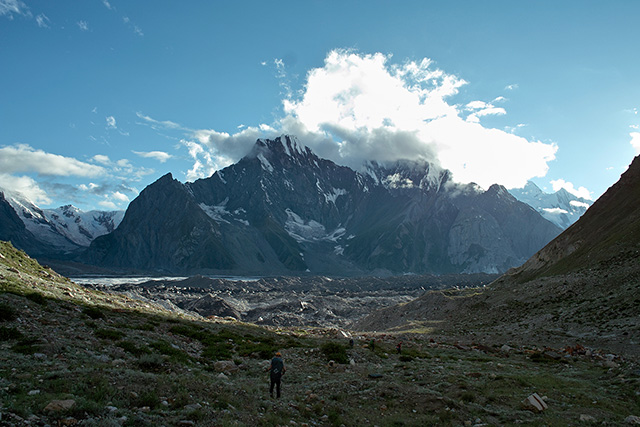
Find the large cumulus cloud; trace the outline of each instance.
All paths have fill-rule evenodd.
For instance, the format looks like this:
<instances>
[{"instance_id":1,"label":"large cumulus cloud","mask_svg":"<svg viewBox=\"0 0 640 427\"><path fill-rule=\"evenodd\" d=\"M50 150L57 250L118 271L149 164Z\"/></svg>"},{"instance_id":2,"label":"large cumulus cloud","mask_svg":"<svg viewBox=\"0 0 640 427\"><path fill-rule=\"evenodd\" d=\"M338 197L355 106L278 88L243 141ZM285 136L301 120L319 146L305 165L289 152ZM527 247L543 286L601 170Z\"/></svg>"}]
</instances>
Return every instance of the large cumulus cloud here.
<instances>
[{"instance_id":1,"label":"large cumulus cloud","mask_svg":"<svg viewBox=\"0 0 640 427\"><path fill-rule=\"evenodd\" d=\"M532 141L503 130L486 127L480 122L484 116L507 114L506 109L481 101L472 101L459 106L451 100L467 82L460 78L436 68L430 59L393 64L390 56L379 53L363 54L346 50L334 50L327 55L323 66L308 71L304 87L294 96L289 94L283 101L283 116L272 124L246 128L234 134L210 130L193 132L195 141L185 142L197 162L189 174L191 178L238 160L258 137L286 133L297 135L301 142L313 149L317 154L343 164L357 167L367 160L390 161L401 159L423 159L451 170L455 180L462 182L474 182L486 188L496 182L511 188L522 187L529 178L544 176L548 169L548 162L554 159L557 148L554 144ZM494 101L502 102L504 98L498 96ZM196 149L194 143L203 149Z\"/></svg>"}]
</instances>

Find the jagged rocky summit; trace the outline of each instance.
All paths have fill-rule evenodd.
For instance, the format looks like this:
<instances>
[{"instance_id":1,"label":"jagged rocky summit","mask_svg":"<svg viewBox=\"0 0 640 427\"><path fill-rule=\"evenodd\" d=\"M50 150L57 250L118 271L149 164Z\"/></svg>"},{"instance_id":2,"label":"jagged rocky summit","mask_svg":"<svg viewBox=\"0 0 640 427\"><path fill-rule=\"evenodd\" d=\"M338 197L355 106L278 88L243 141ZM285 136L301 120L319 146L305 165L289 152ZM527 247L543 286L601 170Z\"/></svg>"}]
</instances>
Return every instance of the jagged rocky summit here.
<instances>
[{"instance_id":1,"label":"jagged rocky summit","mask_svg":"<svg viewBox=\"0 0 640 427\"><path fill-rule=\"evenodd\" d=\"M294 137L284 135L273 140L259 139L250 153L235 164L214 173L211 177L181 184L168 173L146 188L130 205L119 227L109 234L96 238L82 258L84 262L113 269L168 273L303 274L357 275L375 273L497 273L520 264L562 231L532 208L516 199L503 187L495 185L485 191L473 184L461 185L453 182L449 172L423 162L401 161L388 164L369 163L359 172L317 156Z\"/></svg>"}]
</instances>

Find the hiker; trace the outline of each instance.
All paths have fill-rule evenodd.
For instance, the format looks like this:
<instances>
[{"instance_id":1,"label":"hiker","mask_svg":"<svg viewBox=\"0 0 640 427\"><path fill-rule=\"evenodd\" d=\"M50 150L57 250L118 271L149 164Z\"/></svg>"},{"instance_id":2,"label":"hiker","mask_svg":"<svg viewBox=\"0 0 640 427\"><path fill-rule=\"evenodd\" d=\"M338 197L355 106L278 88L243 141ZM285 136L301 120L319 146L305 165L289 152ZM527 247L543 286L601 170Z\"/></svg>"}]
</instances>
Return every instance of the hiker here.
<instances>
[{"instance_id":1,"label":"hiker","mask_svg":"<svg viewBox=\"0 0 640 427\"><path fill-rule=\"evenodd\" d=\"M401 341L397 344L396 349L398 354L401 354L402 341Z\"/></svg>"},{"instance_id":2,"label":"hiker","mask_svg":"<svg viewBox=\"0 0 640 427\"><path fill-rule=\"evenodd\" d=\"M370 342L369 346L372 351L376 350L375 349L375 339L371 339Z\"/></svg>"},{"instance_id":3,"label":"hiker","mask_svg":"<svg viewBox=\"0 0 640 427\"><path fill-rule=\"evenodd\" d=\"M277 352L274 357L271 361L270 367L268 369L270 372L270 396L273 397L274 385L276 389L276 395L279 399L281 395L281 378L284 374L286 370L282 357L281 353Z\"/></svg>"}]
</instances>

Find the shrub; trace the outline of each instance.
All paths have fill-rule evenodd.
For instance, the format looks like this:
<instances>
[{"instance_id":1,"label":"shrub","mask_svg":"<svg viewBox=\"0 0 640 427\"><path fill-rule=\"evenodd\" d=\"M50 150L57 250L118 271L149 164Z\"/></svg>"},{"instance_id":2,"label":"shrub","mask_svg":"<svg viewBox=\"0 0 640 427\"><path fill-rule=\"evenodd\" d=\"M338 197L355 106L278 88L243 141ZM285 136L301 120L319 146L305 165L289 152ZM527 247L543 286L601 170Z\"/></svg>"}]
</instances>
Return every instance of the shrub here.
<instances>
[{"instance_id":1,"label":"shrub","mask_svg":"<svg viewBox=\"0 0 640 427\"><path fill-rule=\"evenodd\" d=\"M401 355L399 358L400 361L405 362L411 362L413 359L414 358L408 355Z\"/></svg>"},{"instance_id":2,"label":"shrub","mask_svg":"<svg viewBox=\"0 0 640 427\"><path fill-rule=\"evenodd\" d=\"M99 319L103 319L106 318L106 317L103 311L98 307L94 306L89 306L91 307L85 307L82 312L86 315L95 320Z\"/></svg>"},{"instance_id":3,"label":"shrub","mask_svg":"<svg viewBox=\"0 0 640 427\"><path fill-rule=\"evenodd\" d=\"M41 294L37 292L32 292L25 294L25 297L30 300L40 305L46 305L47 301L45 297Z\"/></svg>"},{"instance_id":4,"label":"shrub","mask_svg":"<svg viewBox=\"0 0 640 427\"><path fill-rule=\"evenodd\" d=\"M17 314L14 308L5 303L1 303L0 306L0 321L9 321L14 320L17 316Z\"/></svg>"},{"instance_id":5,"label":"shrub","mask_svg":"<svg viewBox=\"0 0 640 427\"><path fill-rule=\"evenodd\" d=\"M149 345L154 349L158 351L158 352L167 356L172 360L181 362L185 362L189 360L189 357L186 353L179 349L175 348L167 342L160 340L162 341L157 341Z\"/></svg>"},{"instance_id":6,"label":"shrub","mask_svg":"<svg viewBox=\"0 0 640 427\"><path fill-rule=\"evenodd\" d=\"M38 343L38 339L34 338L25 338L16 343L12 348L12 350L17 353L26 354L33 354L38 352L39 348Z\"/></svg>"},{"instance_id":7,"label":"shrub","mask_svg":"<svg viewBox=\"0 0 640 427\"><path fill-rule=\"evenodd\" d=\"M208 344L205 348L202 353L202 358L215 361L222 360L228 360L232 358L232 345L227 342L213 342Z\"/></svg>"},{"instance_id":8,"label":"shrub","mask_svg":"<svg viewBox=\"0 0 640 427\"><path fill-rule=\"evenodd\" d=\"M151 372L157 372L162 370L165 362L165 358L158 354L153 353L151 354L147 354L140 356L137 363L140 368L144 371Z\"/></svg>"},{"instance_id":9,"label":"shrub","mask_svg":"<svg viewBox=\"0 0 640 427\"><path fill-rule=\"evenodd\" d=\"M21 339L23 336L21 332L15 328L9 328L2 326L4 327L0 327L0 341L5 341Z\"/></svg>"},{"instance_id":10,"label":"shrub","mask_svg":"<svg viewBox=\"0 0 640 427\"><path fill-rule=\"evenodd\" d=\"M332 360L338 363L345 364L349 362L346 350L346 347L334 342L329 342L322 345L321 350L324 354L328 360Z\"/></svg>"}]
</instances>

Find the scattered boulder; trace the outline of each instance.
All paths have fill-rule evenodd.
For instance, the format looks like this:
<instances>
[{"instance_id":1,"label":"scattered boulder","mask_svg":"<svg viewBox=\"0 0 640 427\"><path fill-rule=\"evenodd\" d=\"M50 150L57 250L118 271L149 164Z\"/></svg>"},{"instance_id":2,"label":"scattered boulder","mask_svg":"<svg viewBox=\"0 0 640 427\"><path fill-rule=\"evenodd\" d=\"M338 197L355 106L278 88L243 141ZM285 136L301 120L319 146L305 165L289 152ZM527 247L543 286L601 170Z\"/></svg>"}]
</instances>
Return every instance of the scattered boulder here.
<instances>
[{"instance_id":1,"label":"scattered boulder","mask_svg":"<svg viewBox=\"0 0 640 427\"><path fill-rule=\"evenodd\" d=\"M65 400L54 400L50 401L44 409L46 411L59 412L68 410L72 408L75 404L75 400L71 399Z\"/></svg>"},{"instance_id":2,"label":"scattered boulder","mask_svg":"<svg viewBox=\"0 0 640 427\"><path fill-rule=\"evenodd\" d=\"M546 403L537 393L533 393L533 394L529 396L525 399L522 402L523 407L528 410L535 412L541 412L549 408Z\"/></svg>"},{"instance_id":3,"label":"scattered boulder","mask_svg":"<svg viewBox=\"0 0 640 427\"><path fill-rule=\"evenodd\" d=\"M625 423L628 424L636 425L640 425L640 416L630 415L625 419Z\"/></svg>"},{"instance_id":4,"label":"scattered boulder","mask_svg":"<svg viewBox=\"0 0 640 427\"><path fill-rule=\"evenodd\" d=\"M596 422L596 419L592 416L584 414L581 414L580 417L580 421L583 422Z\"/></svg>"},{"instance_id":5,"label":"scattered boulder","mask_svg":"<svg viewBox=\"0 0 640 427\"><path fill-rule=\"evenodd\" d=\"M216 361L214 364L214 369L218 372L225 372L229 373L238 371L238 367L237 366L233 361L229 360L224 360L226 361Z\"/></svg>"}]
</instances>

